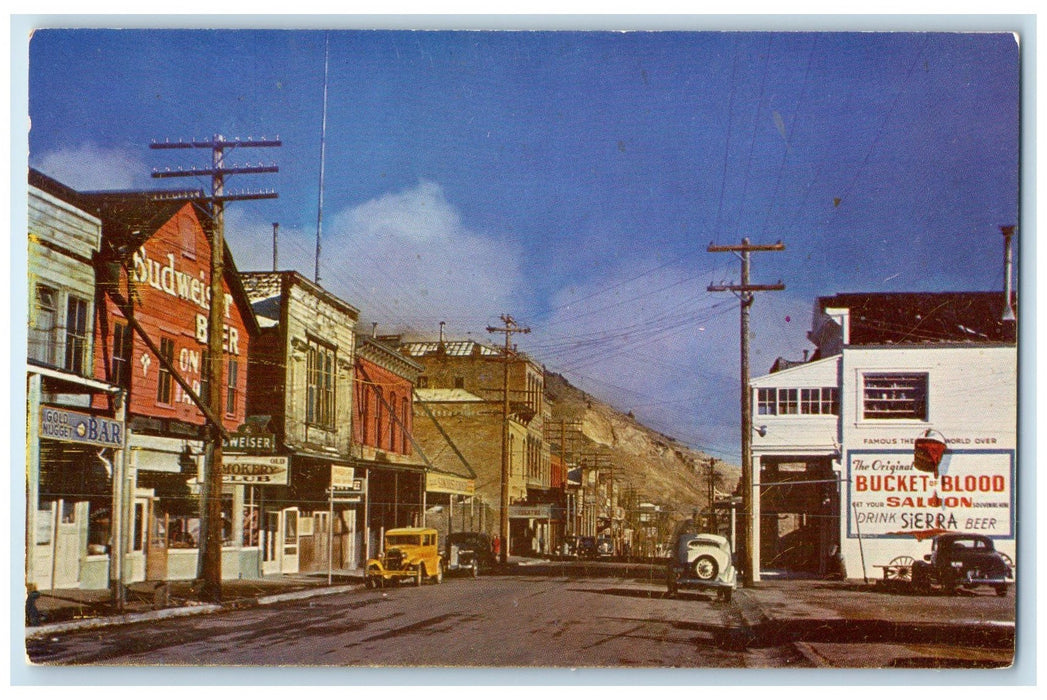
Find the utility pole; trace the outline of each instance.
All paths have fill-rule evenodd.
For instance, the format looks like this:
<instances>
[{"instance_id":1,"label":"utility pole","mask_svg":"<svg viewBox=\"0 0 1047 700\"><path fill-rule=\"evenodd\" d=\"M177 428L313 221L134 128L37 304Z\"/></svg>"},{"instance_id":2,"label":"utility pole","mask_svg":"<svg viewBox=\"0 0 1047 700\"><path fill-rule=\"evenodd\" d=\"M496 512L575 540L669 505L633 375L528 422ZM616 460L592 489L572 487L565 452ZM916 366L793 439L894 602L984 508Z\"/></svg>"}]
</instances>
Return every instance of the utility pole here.
<instances>
[{"instance_id":1,"label":"utility pole","mask_svg":"<svg viewBox=\"0 0 1047 700\"><path fill-rule=\"evenodd\" d=\"M505 314L500 316L505 325L501 328L488 326L486 330L490 333L505 333L505 340L503 362L503 401L501 461L500 525L499 530L501 542L500 553L501 564L507 563L509 541L509 503L510 457L508 448L509 444L509 418L510 412L509 389L509 372L511 355L515 354L512 349L511 336L515 333L530 334L530 328L520 327L510 315Z\"/></svg>"},{"instance_id":2,"label":"utility pole","mask_svg":"<svg viewBox=\"0 0 1047 700\"><path fill-rule=\"evenodd\" d=\"M276 198L276 192L246 192L225 194L225 176L233 174L276 173L278 169L276 165L238 166L227 167L225 163L225 150L249 147L273 147L282 145L279 140L228 140L216 134L211 140L151 143L151 149L210 149L212 157L211 167L153 171L153 178L211 176L211 195L202 199L209 203L212 222L210 273L210 303L208 323L208 361L202 368L209 390L208 402L213 416L222 416L223 319L225 314L224 273L224 205L226 201ZM222 424L210 418L210 458L206 462L203 488L204 508L204 536L200 571L201 581L200 598L208 602L221 602L221 562L222 536L221 521L222 459ZM201 199L185 194L186 200Z\"/></svg>"},{"instance_id":3,"label":"utility pole","mask_svg":"<svg viewBox=\"0 0 1047 700\"><path fill-rule=\"evenodd\" d=\"M710 531L718 535L717 520L715 506L715 485L716 477L715 470L716 458L710 458L707 464L707 480L708 506L710 515L709 524Z\"/></svg>"},{"instance_id":4,"label":"utility pole","mask_svg":"<svg viewBox=\"0 0 1047 700\"><path fill-rule=\"evenodd\" d=\"M273 222L273 272L278 272L278 238L279 222Z\"/></svg>"},{"instance_id":5,"label":"utility pole","mask_svg":"<svg viewBox=\"0 0 1047 700\"><path fill-rule=\"evenodd\" d=\"M753 486L754 480L751 450L752 434L751 396L749 386L749 364L750 308L755 298L754 291L780 291L786 288L781 282L771 285L750 285L750 253L755 252L783 251L785 247L781 241L768 245L751 245L749 238L743 238L741 245L720 246L709 244L707 252L732 252L739 256L741 263L741 285L708 285L708 291L713 292L731 291L740 299L740 323L741 345L740 355L741 371L741 431L743 510L744 515L743 540L744 557L743 585L752 586L758 564L754 557Z\"/></svg>"}]
</instances>

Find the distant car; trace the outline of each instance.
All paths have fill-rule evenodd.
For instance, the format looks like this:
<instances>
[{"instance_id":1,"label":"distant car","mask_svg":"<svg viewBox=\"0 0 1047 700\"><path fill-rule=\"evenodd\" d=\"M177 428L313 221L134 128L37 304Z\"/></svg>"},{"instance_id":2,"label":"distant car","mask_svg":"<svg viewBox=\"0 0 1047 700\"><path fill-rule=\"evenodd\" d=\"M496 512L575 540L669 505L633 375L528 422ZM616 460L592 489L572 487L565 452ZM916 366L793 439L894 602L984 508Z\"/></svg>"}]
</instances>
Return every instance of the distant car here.
<instances>
[{"instance_id":1,"label":"distant car","mask_svg":"<svg viewBox=\"0 0 1047 700\"><path fill-rule=\"evenodd\" d=\"M596 540L592 537L584 536L578 539L576 554L577 557L583 559L595 559L597 556Z\"/></svg>"},{"instance_id":2,"label":"distant car","mask_svg":"<svg viewBox=\"0 0 1047 700\"><path fill-rule=\"evenodd\" d=\"M365 566L365 585L370 588L384 587L386 583L398 583L404 581L411 581L420 587L426 579L431 579L437 583L442 582L443 568L437 542L438 535L436 529L424 528L397 528L388 530L385 535L383 552L377 558L369 559Z\"/></svg>"},{"instance_id":3,"label":"distant car","mask_svg":"<svg viewBox=\"0 0 1047 700\"><path fill-rule=\"evenodd\" d=\"M1009 585L1014 580L1013 569L996 549L992 540L986 536L973 534L949 533L935 536L932 541L932 552L913 563L912 578L913 587L920 591L928 591L935 585L939 586L948 594L954 594L959 588L970 589L983 585L992 587L998 596L1006 596Z\"/></svg>"},{"instance_id":4,"label":"distant car","mask_svg":"<svg viewBox=\"0 0 1047 700\"><path fill-rule=\"evenodd\" d=\"M676 537L668 562L666 577L668 596L675 596L679 590L687 589L696 590L715 590L719 599L729 602L736 587L737 579L730 543L726 538L719 535L681 532Z\"/></svg>"},{"instance_id":5,"label":"distant car","mask_svg":"<svg viewBox=\"0 0 1047 700\"><path fill-rule=\"evenodd\" d=\"M615 553L613 540L609 537L598 537L596 541L596 550L598 558L608 558L613 557Z\"/></svg>"},{"instance_id":6,"label":"distant car","mask_svg":"<svg viewBox=\"0 0 1047 700\"><path fill-rule=\"evenodd\" d=\"M488 572L495 566L496 561L491 537L485 533L473 532L455 532L448 535L443 558L445 572L466 572L474 578L481 573Z\"/></svg>"}]
</instances>

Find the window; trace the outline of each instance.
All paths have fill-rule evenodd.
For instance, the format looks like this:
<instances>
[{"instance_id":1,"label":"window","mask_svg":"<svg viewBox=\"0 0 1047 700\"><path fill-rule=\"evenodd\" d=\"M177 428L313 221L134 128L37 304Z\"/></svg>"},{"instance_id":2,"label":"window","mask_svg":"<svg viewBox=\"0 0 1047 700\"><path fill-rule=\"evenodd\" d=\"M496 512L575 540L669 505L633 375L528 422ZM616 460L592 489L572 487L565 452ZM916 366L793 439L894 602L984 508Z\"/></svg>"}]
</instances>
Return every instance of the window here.
<instances>
[{"instance_id":1,"label":"window","mask_svg":"<svg viewBox=\"0 0 1047 700\"><path fill-rule=\"evenodd\" d=\"M757 407L758 415L777 415L777 388L759 388L757 395Z\"/></svg>"},{"instance_id":2,"label":"window","mask_svg":"<svg viewBox=\"0 0 1047 700\"><path fill-rule=\"evenodd\" d=\"M836 387L815 387L798 389L788 388L757 388L757 415L839 415Z\"/></svg>"},{"instance_id":3,"label":"window","mask_svg":"<svg viewBox=\"0 0 1047 700\"><path fill-rule=\"evenodd\" d=\"M403 397L402 402L402 409L401 413L402 417L401 436L401 454L409 454L408 445L408 437L410 409L408 399Z\"/></svg>"},{"instance_id":4,"label":"window","mask_svg":"<svg viewBox=\"0 0 1047 700\"><path fill-rule=\"evenodd\" d=\"M927 420L927 397L928 375L920 373L877 374L864 374L863 401L863 418L867 420L898 419Z\"/></svg>"},{"instance_id":5,"label":"window","mask_svg":"<svg viewBox=\"0 0 1047 700\"><path fill-rule=\"evenodd\" d=\"M114 326L111 362L111 382L115 385L125 387L129 386L130 374L130 359L132 351L132 332L127 324L116 322Z\"/></svg>"},{"instance_id":6,"label":"window","mask_svg":"<svg viewBox=\"0 0 1047 700\"><path fill-rule=\"evenodd\" d=\"M169 338L161 337L160 342L160 355L167 363L159 362L159 377L157 389L157 402L163 404L170 404L173 379L168 367L173 366L174 356L174 342Z\"/></svg>"},{"instance_id":7,"label":"window","mask_svg":"<svg viewBox=\"0 0 1047 700\"><path fill-rule=\"evenodd\" d=\"M429 384L429 378L425 375L418 376L417 385L418 388L428 388Z\"/></svg>"},{"instance_id":8,"label":"window","mask_svg":"<svg viewBox=\"0 0 1047 700\"><path fill-rule=\"evenodd\" d=\"M457 376L454 379L454 388L459 389L463 389L465 385L465 381L463 377Z\"/></svg>"},{"instance_id":9,"label":"window","mask_svg":"<svg viewBox=\"0 0 1047 700\"><path fill-rule=\"evenodd\" d=\"M84 375L87 364L87 333L88 303L83 299L70 295L67 301L65 368L75 374Z\"/></svg>"},{"instance_id":10,"label":"window","mask_svg":"<svg viewBox=\"0 0 1047 700\"><path fill-rule=\"evenodd\" d=\"M234 358L230 358L228 362L226 401L225 410L227 414L232 414L236 413L237 401L238 371L238 360Z\"/></svg>"},{"instance_id":11,"label":"window","mask_svg":"<svg viewBox=\"0 0 1047 700\"><path fill-rule=\"evenodd\" d=\"M384 400L382 395L382 391L380 387L375 387L375 418L374 422L375 430L374 446L380 448L382 439L383 407Z\"/></svg>"},{"instance_id":12,"label":"window","mask_svg":"<svg viewBox=\"0 0 1047 700\"><path fill-rule=\"evenodd\" d=\"M397 416L395 415L395 411L397 404L397 396L394 391L390 396L390 418L389 441L389 449L392 453L396 451L396 440Z\"/></svg>"},{"instance_id":13,"label":"window","mask_svg":"<svg viewBox=\"0 0 1047 700\"><path fill-rule=\"evenodd\" d=\"M28 337L28 353L30 358L45 364L54 365L56 361L56 339L55 334L58 306L58 292L53 288L38 284L35 289L32 314Z\"/></svg>"},{"instance_id":14,"label":"window","mask_svg":"<svg viewBox=\"0 0 1047 700\"><path fill-rule=\"evenodd\" d=\"M334 381L335 353L333 349L316 341L310 340L307 355L306 422L327 428L333 428L334 424L335 398Z\"/></svg>"}]
</instances>

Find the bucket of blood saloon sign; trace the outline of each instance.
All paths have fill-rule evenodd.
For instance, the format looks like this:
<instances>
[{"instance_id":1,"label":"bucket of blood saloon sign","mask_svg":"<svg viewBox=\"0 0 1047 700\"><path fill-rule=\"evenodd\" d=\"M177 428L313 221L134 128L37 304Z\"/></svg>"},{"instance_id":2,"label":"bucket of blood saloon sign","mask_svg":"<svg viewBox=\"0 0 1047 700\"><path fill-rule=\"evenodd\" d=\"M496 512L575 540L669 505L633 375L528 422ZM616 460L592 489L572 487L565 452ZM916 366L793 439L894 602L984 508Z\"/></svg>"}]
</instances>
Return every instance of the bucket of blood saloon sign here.
<instances>
[{"instance_id":1,"label":"bucket of blood saloon sign","mask_svg":"<svg viewBox=\"0 0 1047 700\"><path fill-rule=\"evenodd\" d=\"M1003 538L1013 537L1013 502L1014 450L950 449L937 474L915 469L913 451L889 450L850 450L847 457L850 500L847 516L849 537L908 537L931 534L940 531L968 532Z\"/></svg>"}]
</instances>

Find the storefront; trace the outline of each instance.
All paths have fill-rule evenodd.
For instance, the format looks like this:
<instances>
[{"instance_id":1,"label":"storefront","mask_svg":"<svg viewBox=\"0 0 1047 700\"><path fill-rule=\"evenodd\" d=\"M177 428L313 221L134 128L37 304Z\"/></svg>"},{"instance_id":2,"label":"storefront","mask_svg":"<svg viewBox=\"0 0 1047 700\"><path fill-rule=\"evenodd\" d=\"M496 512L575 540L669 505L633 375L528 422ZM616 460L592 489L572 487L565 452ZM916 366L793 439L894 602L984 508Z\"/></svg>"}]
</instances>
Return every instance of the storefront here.
<instances>
[{"instance_id":1,"label":"storefront","mask_svg":"<svg viewBox=\"0 0 1047 700\"><path fill-rule=\"evenodd\" d=\"M40 370L30 372L28 386L29 441L27 447L27 583L39 590L70 588L105 589L110 585L112 543L119 526L113 522L114 485L123 469L126 430L122 419L41 402L44 396L51 402L68 392L112 392L114 388L89 380Z\"/></svg>"}]
</instances>

